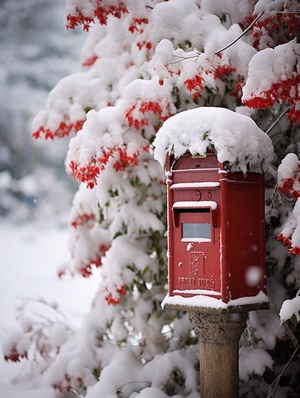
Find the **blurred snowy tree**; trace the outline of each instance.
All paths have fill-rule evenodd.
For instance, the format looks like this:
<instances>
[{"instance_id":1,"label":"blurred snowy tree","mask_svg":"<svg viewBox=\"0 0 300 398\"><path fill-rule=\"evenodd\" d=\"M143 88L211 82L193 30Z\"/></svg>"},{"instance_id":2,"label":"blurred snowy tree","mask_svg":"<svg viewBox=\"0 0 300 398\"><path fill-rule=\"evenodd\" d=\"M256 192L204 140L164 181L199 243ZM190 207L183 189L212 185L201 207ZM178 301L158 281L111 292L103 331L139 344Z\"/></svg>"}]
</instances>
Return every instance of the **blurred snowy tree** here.
<instances>
[{"instance_id":1,"label":"blurred snowy tree","mask_svg":"<svg viewBox=\"0 0 300 398\"><path fill-rule=\"evenodd\" d=\"M92 311L85 319L81 330L71 335L61 329L62 344L54 344L53 330L43 330L43 345L38 345L38 327L33 324L24 326L24 333L6 343L5 352L7 360L35 359L35 372L43 369L45 381L63 393L72 391L89 397L198 397L198 352L186 313L162 311L161 303L166 291L166 194L164 172L153 156L153 141L164 121L179 112L199 107L222 107L251 116L261 129L268 132L274 144L276 157L266 173L266 200L268 285L271 310L250 313L247 328L241 340L241 394L246 397L283 396L299 392L299 329L297 323L300 302L294 298L300 286L299 259L299 201L299 68L300 45L297 40L300 15L298 1L198 0L143 1L139 0L68 0L66 24L70 29L81 23L89 33L84 49L84 64L88 70L64 78L50 93L45 110L41 111L34 120L34 138L54 139L78 132L71 140L66 162L68 172L82 182L73 202L71 242L72 268L87 278L95 267L102 267L102 278ZM202 138L208 146L210 141L205 134ZM279 312L284 300L285 304L280 319ZM278 235L290 251L276 239ZM295 153L293 157L284 157L291 152Z\"/></svg>"},{"instance_id":2,"label":"blurred snowy tree","mask_svg":"<svg viewBox=\"0 0 300 398\"><path fill-rule=\"evenodd\" d=\"M7 214L16 220L27 219L36 206L32 199L47 196L47 192L40 189L37 181L43 171L40 164L49 165L43 180L53 179L53 173L66 184L62 165L68 143L62 141L46 147L41 143L36 143L29 139L32 119L45 101L48 92L62 77L80 69L78 48L83 44L83 35L79 30L67 32L63 26L64 3L58 0L2 0L0 11L0 174L0 190L1 194L0 205L0 216ZM61 184L64 194L68 196L68 189ZM17 181L26 176L26 181L20 183ZM28 191L30 178L30 192Z\"/></svg>"}]
</instances>

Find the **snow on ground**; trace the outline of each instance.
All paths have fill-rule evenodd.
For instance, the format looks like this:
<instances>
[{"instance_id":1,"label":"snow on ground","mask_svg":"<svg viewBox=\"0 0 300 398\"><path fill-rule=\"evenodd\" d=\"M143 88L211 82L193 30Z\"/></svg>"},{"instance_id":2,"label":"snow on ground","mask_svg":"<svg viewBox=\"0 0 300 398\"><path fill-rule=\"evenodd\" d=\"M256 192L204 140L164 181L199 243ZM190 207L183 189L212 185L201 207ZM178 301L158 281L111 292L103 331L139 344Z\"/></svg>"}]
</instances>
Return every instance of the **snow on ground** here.
<instances>
[{"instance_id":1,"label":"snow on ground","mask_svg":"<svg viewBox=\"0 0 300 398\"><path fill-rule=\"evenodd\" d=\"M55 269L68 259L68 229L60 229L39 224L15 225L0 220L0 328L0 343L1 347L6 337L10 335L17 326L16 317L16 308L21 301L22 297L37 299L42 298L50 302L56 302L75 328L80 326L82 315L88 311L96 291L100 273L94 275L89 279L85 279L79 276L72 277L68 275L59 280ZM28 365L25 361L20 364L5 364L1 351L0 360L0 398L56 398L62 396L51 389L34 389L35 382L12 385L13 381L22 375Z\"/></svg>"}]
</instances>

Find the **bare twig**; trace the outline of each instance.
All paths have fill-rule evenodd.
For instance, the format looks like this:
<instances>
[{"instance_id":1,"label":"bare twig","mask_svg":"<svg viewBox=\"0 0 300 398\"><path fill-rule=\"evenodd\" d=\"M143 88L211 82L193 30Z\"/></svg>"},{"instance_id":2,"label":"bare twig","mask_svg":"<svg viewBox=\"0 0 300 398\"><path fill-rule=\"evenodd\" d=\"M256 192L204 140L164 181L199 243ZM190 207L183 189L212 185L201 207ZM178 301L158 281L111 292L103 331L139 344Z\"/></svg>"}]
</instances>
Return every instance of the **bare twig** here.
<instances>
[{"instance_id":1,"label":"bare twig","mask_svg":"<svg viewBox=\"0 0 300 398\"><path fill-rule=\"evenodd\" d=\"M267 130L266 133L266 134L270 135L269 134L273 128L277 125L284 115L290 110L290 106L288 106L279 116Z\"/></svg>"},{"instance_id":2,"label":"bare twig","mask_svg":"<svg viewBox=\"0 0 300 398\"><path fill-rule=\"evenodd\" d=\"M281 373L280 373L269 387L269 391L267 397L265 398L270 398L274 396L275 393L281 378L297 353L300 358L300 347L298 342L297 339L292 331L286 323L285 322L282 326L284 327L286 331L288 336L292 343L295 349L293 353L284 367ZM271 307L278 313L278 311L273 301L269 299Z\"/></svg>"},{"instance_id":3,"label":"bare twig","mask_svg":"<svg viewBox=\"0 0 300 398\"><path fill-rule=\"evenodd\" d=\"M286 332L294 347L295 348L293 353L286 364L285 365L282 371L276 378L269 387L269 389L268 394L266 398L271 398L273 397L275 393L279 383L286 370L296 355L297 353L300 358L300 347L298 342L297 339L292 331L286 323L285 322L282 326L284 327ZM270 303L270 307L274 309L277 313L279 313L274 302L269 298Z\"/></svg>"},{"instance_id":4,"label":"bare twig","mask_svg":"<svg viewBox=\"0 0 300 398\"><path fill-rule=\"evenodd\" d=\"M83 395L80 395L75 389L71 388L70 391L74 394L75 394L76 397L83 398Z\"/></svg>"},{"instance_id":5,"label":"bare twig","mask_svg":"<svg viewBox=\"0 0 300 398\"><path fill-rule=\"evenodd\" d=\"M286 322L282 324L282 327L285 329L286 333L294 347L296 351L296 354L297 352L300 359L300 345L296 337L293 332L290 328ZM275 310L278 315L279 313L279 312L274 302L269 298L270 306Z\"/></svg>"},{"instance_id":6,"label":"bare twig","mask_svg":"<svg viewBox=\"0 0 300 398\"><path fill-rule=\"evenodd\" d=\"M232 42L226 46L215 53L215 55L216 55L224 51L230 47L243 37L252 27L261 17L264 13L264 12L265 11L261 12L249 26L242 32L240 36L239 36Z\"/></svg>"},{"instance_id":7,"label":"bare twig","mask_svg":"<svg viewBox=\"0 0 300 398\"><path fill-rule=\"evenodd\" d=\"M287 13L283 11L277 11L277 14L291 14L296 15L300 14L300 12L294 11L290 11Z\"/></svg>"},{"instance_id":8,"label":"bare twig","mask_svg":"<svg viewBox=\"0 0 300 398\"><path fill-rule=\"evenodd\" d=\"M26 306L28 302L34 302L45 305L50 308L55 312L60 315L66 320L68 320L67 316L61 311L56 303L52 303L52 304L48 302L43 298L39 298L37 299L29 297L25 297L17 297L20 299L24 301L25 301L25 306Z\"/></svg>"},{"instance_id":9,"label":"bare twig","mask_svg":"<svg viewBox=\"0 0 300 398\"><path fill-rule=\"evenodd\" d=\"M281 373L280 373L269 387L269 391L267 397L265 398L270 398L274 396L275 393L278 386L280 380L286 370L290 364L292 360L296 354L297 353L297 349L296 348L289 360L284 367Z\"/></svg>"},{"instance_id":10,"label":"bare twig","mask_svg":"<svg viewBox=\"0 0 300 398\"><path fill-rule=\"evenodd\" d=\"M180 58L176 61L173 61L168 64L173 65L181 62L188 59L199 58L199 56L202 54L198 53L196 54L198 55L189 56L185 56L187 57L175 55L174 54L173 58Z\"/></svg>"}]
</instances>

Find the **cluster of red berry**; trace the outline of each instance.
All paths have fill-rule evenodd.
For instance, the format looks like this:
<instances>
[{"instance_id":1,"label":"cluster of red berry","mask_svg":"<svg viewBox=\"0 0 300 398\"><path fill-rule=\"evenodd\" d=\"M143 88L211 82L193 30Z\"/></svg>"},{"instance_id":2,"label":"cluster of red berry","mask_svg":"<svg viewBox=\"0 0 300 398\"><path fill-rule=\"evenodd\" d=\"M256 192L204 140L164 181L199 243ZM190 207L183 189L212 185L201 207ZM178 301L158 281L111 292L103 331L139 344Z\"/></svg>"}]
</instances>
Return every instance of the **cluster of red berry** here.
<instances>
[{"instance_id":1,"label":"cluster of red berry","mask_svg":"<svg viewBox=\"0 0 300 398\"><path fill-rule=\"evenodd\" d=\"M202 68L198 69L200 73L195 75L193 78L187 79L184 82L184 84L191 93L194 99L200 99L201 95L201 91L205 90L205 79L200 75L203 74L207 75L212 74L215 79L220 79L233 73L236 72L236 68L230 65L222 64L215 67L213 66L211 70L205 70Z\"/></svg>"},{"instance_id":2,"label":"cluster of red berry","mask_svg":"<svg viewBox=\"0 0 300 398\"><path fill-rule=\"evenodd\" d=\"M300 196L300 162L298 162L298 167L293 170L291 174L281 180L278 185L278 189L287 196L292 196L295 202L297 201ZM290 254L300 255L300 248L292 245L292 240L291 238L297 225L297 221L295 218L292 223L288 221L290 226L286 231L281 232L277 238L278 240L282 241L283 245L289 249Z\"/></svg>"},{"instance_id":3,"label":"cluster of red berry","mask_svg":"<svg viewBox=\"0 0 300 398\"><path fill-rule=\"evenodd\" d=\"M129 110L124 114L128 122L129 126L133 126L137 130L144 126L149 126L149 121L146 115L149 111L157 116L158 116L158 122L164 121L168 119L171 115L169 110L170 104L168 101L163 107L158 101L147 101L138 101L138 103L131 106ZM150 123L153 124L153 122Z\"/></svg>"},{"instance_id":4,"label":"cluster of red berry","mask_svg":"<svg viewBox=\"0 0 300 398\"><path fill-rule=\"evenodd\" d=\"M117 150L119 155L119 159L115 161L114 165L114 169L117 171L123 171L128 167L131 165L137 166L139 164L138 160L138 156L139 156L141 152L146 152L150 149L149 148L148 146L144 146L141 151L136 151L133 155L129 156L127 153L126 148L122 147L118 147Z\"/></svg>"},{"instance_id":5,"label":"cluster of red berry","mask_svg":"<svg viewBox=\"0 0 300 398\"><path fill-rule=\"evenodd\" d=\"M292 247L292 242L290 237L287 237L282 234L284 233L280 233L277 238L277 240L281 240L284 246L284 247L288 248L290 253L299 256L300 254L300 248L298 247Z\"/></svg>"},{"instance_id":6,"label":"cluster of red berry","mask_svg":"<svg viewBox=\"0 0 300 398\"><path fill-rule=\"evenodd\" d=\"M283 179L278 187L278 189L286 195L288 196L292 196L295 202L300 196L299 188L300 184L300 162L299 164L299 168L294 173L293 177L289 177L285 179ZM297 183L298 187L295 186Z\"/></svg>"},{"instance_id":7,"label":"cluster of red berry","mask_svg":"<svg viewBox=\"0 0 300 398\"><path fill-rule=\"evenodd\" d=\"M283 102L288 102L290 106L290 109L287 115L292 121L294 124L298 124L300 119L300 93L299 89L300 81L300 75L296 71L289 74L291 75L280 79L281 81L274 83L268 91L264 91L253 97L249 99L243 101L245 105L250 108L261 109L266 109L273 106L276 101Z\"/></svg>"},{"instance_id":8,"label":"cluster of red berry","mask_svg":"<svg viewBox=\"0 0 300 398\"><path fill-rule=\"evenodd\" d=\"M88 188L93 188L97 183L96 179L100 174L101 171L105 169L105 166L110 158L113 156L113 149L107 149L102 152L101 158L94 158L87 163L86 165L80 166L72 160L69 165L71 173L74 178L86 183Z\"/></svg>"},{"instance_id":9,"label":"cluster of red berry","mask_svg":"<svg viewBox=\"0 0 300 398\"><path fill-rule=\"evenodd\" d=\"M131 33L134 33L136 31L140 33L143 33L143 29L141 27L142 24L148 24L149 22L150 21L146 18L133 18L133 20L128 29Z\"/></svg>"},{"instance_id":10,"label":"cluster of red berry","mask_svg":"<svg viewBox=\"0 0 300 398\"><path fill-rule=\"evenodd\" d=\"M106 25L108 16L112 15L117 18L121 18L122 14L128 13L127 9L122 1L118 1L118 5L107 4L103 4L102 0L98 0L97 6L94 11L93 15L86 16L77 6L76 11L73 15L69 14L67 16L67 22L66 27L69 29L73 29L79 25L83 25L83 30L88 31L90 27L90 24L94 22L95 18L98 20L101 25Z\"/></svg>"},{"instance_id":11,"label":"cluster of red berry","mask_svg":"<svg viewBox=\"0 0 300 398\"><path fill-rule=\"evenodd\" d=\"M84 277L87 278L91 276L92 274L92 268L94 267L98 268L102 266L102 259L109 247L105 245L101 245L99 248L98 253L94 259L91 259L90 263L83 266L79 269L80 274Z\"/></svg>"},{"instance_id":12,"label":"cluster of red berry","mask_svg":"<svg viewBox=\"0 0 300 398\"><path fill-rule=\"evenodd\" d=\"M297 12L293 12L283 8L282 11L277 11L270 14L266 13L259 18L254 24L252 28L252 32L253 42L252 44L254 48L259 49L268 47L272 47L273 43L281 44L285 43L287 38L285 35L290 36L299 29L300 20L300 16ZM245 23L240 23L240 25L243 30L247 29L255 20L258 16L257 14L253 14L245 19ZM286 28L286 35L282 34L282 28ZM270 40L265 40L266 35L270 36Z\"/></svg>"},{"instance_id":13,"label":"cluster of red berry","mask_svg":"<svg viewBox=\"0 0 300 398\"><path fill-rule=\"evenodd\" d=\"M91 66L95 63L98 58L98 56L96 55L94 55L85 60L82 64L82 66L86 67L90 67Z\"/></svg>"},{"instance_id":14,"label":"cluster of red berry","mask_svg":"<svg viewBox=\"0 0 300 398\"><path fill-rule=\"evenodd\" d=\"M17 350L16 346L12 347L9 354L4 355L4 360L7 361L16 362L20 362L22 358L27 358L27 352L19 353Z\"/></svg>"},{"instance_id":15,"label":"cluster of red berry","mask_svg":"<svg viewBox=\"0 0 300 398\"><path fill-rule=\"evenodd\" d=\"M75 122L74 123L69 120L64 120L66 121L62 121L57 129L53 131L48 128L47 129L43 126L40 126L32 135L35 139L39 139L39 138L43 137L46 139L62 138L69 136L70 132L73 131L77 132L78 131L82 129L83 124L86 120L79 120Z\"/></svg>"},{"instance_id":16,"label":"cluster of red berry","mask_svg":"<svg viewBox=\"0 0 300 398\"><path fill-rule=\"evenodd\" d=\"M132 164L136 166L139 164L138 159L139 155L143 152L149 152L149 146L147 145L135 152L132 155L128 155L127 150L125 146L121 146L114 149L111 148L103 151L101 158L94 158L84 165L79 166L76 162L72 161L68 164L71 171L71 175L76 179L80 180L81 182L86 183L88 188L92 189L97 184L97 180L102 170L104 170L107 163L110 158L116 158L113 166L116 171L123 171ZM74 220L75 225L79 225L82 220Z\"/></svg>"},{"instance_id":17,"label":"cluster of red berry","mask_svg":"<svg viewBox=\"0 0 300 398\"><path fill-rule=\"evenodd\" d=\"M116 287L116 292L114 295L111 291L110 293L106 287L104 291L108 293L105 295L105 299L109 305L119 305L120 303L120 296L125 295L126 295L126 289L124 285L123 285L119 287Z\"/></svg>"},{"instance_id":18,"label":"cluster of red berry","mask_svg":"<svg viewBox=\"0 0 300 398\"><path fill-rule=\"evenodd\" d=\"M52 385L52 388L58 391L62 394L68 394L75 390L78 390L79 388L83 383L83 381L81 377L74 378L70 379L72 378L67 374L65 374L63 379L60 383L56 383ZM73 388L70 383L75 384Z\"/></svg>"}]
</instances>

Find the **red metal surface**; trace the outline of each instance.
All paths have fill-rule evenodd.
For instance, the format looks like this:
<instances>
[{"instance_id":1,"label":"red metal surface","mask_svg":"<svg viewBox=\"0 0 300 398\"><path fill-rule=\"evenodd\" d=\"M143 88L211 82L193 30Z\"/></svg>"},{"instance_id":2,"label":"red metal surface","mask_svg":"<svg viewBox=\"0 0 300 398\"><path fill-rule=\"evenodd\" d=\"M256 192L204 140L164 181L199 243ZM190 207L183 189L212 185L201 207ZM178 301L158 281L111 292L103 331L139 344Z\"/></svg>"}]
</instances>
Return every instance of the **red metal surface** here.
<instances>
[{"instance_id":1,"label":"red metal surface","mask_svg":"<svg viewBox=\"0 0 300 398\"><path fill-rule=\"evenodd\" d=\"M222 299L226 304L229 300L244 297L254 296L261 290L265 292L265 252L264 229L264 180L263 175L254 173L245 174L241 173L228 173L222 170L215 153L209 151L206 157L193 157L189 154L176 160L171 157L167 158L168 192L168 240L169 262L169 296L178 295L185 297L191 297L199 294Z\"/></svg>"}]
</instances>

